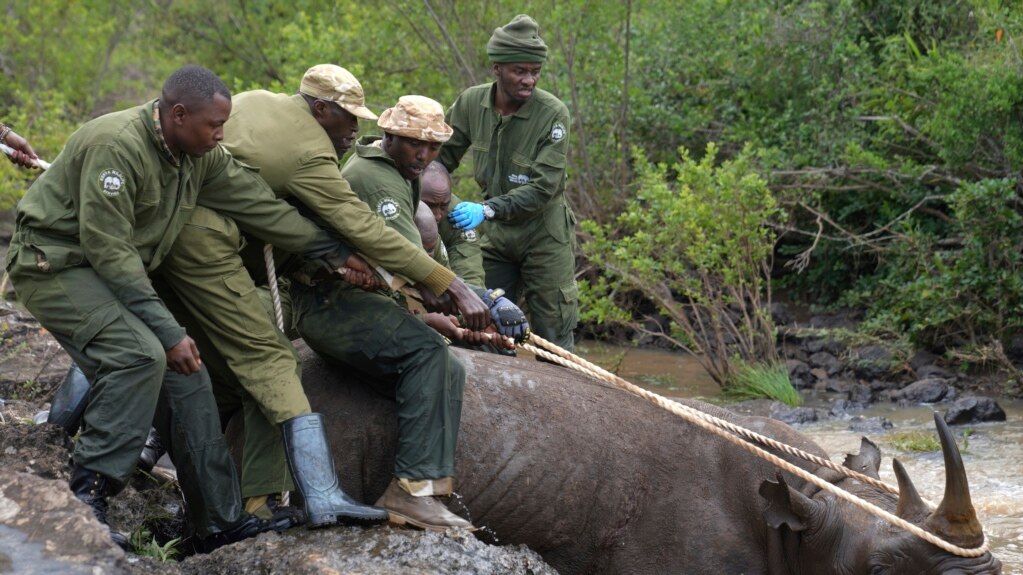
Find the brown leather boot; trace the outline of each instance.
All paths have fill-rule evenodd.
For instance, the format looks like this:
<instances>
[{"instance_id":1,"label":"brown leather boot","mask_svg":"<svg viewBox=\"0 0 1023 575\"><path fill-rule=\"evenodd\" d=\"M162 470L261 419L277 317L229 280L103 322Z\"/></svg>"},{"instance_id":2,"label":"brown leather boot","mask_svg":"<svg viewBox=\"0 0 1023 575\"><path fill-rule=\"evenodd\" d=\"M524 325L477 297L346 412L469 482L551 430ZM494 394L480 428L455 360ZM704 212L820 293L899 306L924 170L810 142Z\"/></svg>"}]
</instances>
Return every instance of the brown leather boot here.
<instances>
[{"instance_id":1,"label":"brown leather boot","mask_svg":"<svg viewBox=\"0 0 1023 575\"><path fill-rule=\"evenodd\" d=\"M461 528L473 531L477 529L468 521L448 510L439 500L431 496L414 496L404 490L395 477L391 482L382 496L376 501L375 506L384 508L388 513L389 521L397 525L411 525L425 530L436 531L444 531L449 528Z\"/></svg>"}]
</instances>

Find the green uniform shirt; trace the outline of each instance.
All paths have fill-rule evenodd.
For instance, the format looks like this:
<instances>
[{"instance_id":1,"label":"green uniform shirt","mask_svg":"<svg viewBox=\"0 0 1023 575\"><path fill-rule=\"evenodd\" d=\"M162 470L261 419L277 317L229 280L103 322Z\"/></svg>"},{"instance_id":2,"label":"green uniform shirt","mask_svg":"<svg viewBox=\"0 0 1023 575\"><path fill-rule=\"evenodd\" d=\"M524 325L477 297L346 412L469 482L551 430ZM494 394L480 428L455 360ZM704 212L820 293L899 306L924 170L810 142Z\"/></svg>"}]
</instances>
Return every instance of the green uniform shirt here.
<instances>
[{"instance_id":1,"label":"green uniform shirt","mask_svg":"<svg viewBox=\"0 0 1023 575\"><path fill-rule=\"evenodd\" d=\"M440 253L442 247L446 248L447 257L442 261L435 255L435 259L451 270L468 284L485 288L485 278L482 254L478 240L478 233L474 230L461 231L453 226L445 216L438 225L440 243L436 252ZM456 206L462 201L452 192L450 207Z\"/></svg>"},{"instance_id":2,"label":"green uniform shirt","mask_svg":"<svg viewBox=\"0 0 1023 575\"><path fill-rule=\"evenodd\" d=\"M420 195L420 180L409 181L402 176L391 157L380 146L381 138L377 136L368 136L359 139L355 146L353 154L349 157L341 171L342 176L349 182L353 191L390 226L411 242L415 243L423 255L421 236L414 222L414 216Z\"/></svg>"},{"instance_id":3,"label":"green uniform shirt","mask_svg":"<svg viewBox=\"0 0 1023 575\"><path fill-rule=\"evenodd\" d=\"M340 172L336 152L327 134L312 115L302 95L286 95L257 90L239 94L234 97L231 119L225 126L224 146L240 159L260 168L260 174L279 197L296 199L359 250L388 270L422 283L438 294L446 290L455 276L427 256L418 244L414 245L386 225L384 220L373 216L373 211L358 198Z\"/></svg>"},{"instance_id":4,"label":"green uniform shirt","mask_svg":"<svg viewBox=\"0 0 1023 575\"><path fill-rule=\"evenodd\" d=\"M523 221L539 213L549 204L564 201L570 118L566 106L550 93L538 88L520 109L508 117L502 116L493 108L495 83L474 86L462 92L446 114L446 121L454 130L452 137L442 148L439 158L449 172L453 172L466 152L471 146L475 178L499 221Z\"/></svg>"},{"instance_id":5,"label":"green uniform shirt","mask_svg":"<svg viewBox=\"0 0 1023 575\"><path fill-rule=\"evenodd\" d=\"M147 273L158 267L196 206L204 205L236 220L240 228L276 245L314 258L334 252L339 244L284 202L276 201L262 180L219 147L197 159L184 154L175 162L163 152L165 144L153 125L153 102L91 120L73 134L51 168L36 180L18 206L16 242L44 252L52 272L68 266L90 265L110 287L118 299L155 333L167 350L181 341L185 333L151 287Z\"/></svg>"}]
</instances>

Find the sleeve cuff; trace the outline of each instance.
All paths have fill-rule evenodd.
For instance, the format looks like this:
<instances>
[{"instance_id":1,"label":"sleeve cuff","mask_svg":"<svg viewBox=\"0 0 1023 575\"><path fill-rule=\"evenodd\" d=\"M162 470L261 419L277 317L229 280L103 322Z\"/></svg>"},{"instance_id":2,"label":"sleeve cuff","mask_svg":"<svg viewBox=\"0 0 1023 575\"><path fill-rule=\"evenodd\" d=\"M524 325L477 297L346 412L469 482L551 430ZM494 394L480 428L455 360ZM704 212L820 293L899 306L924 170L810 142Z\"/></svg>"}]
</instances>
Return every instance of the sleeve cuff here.
<instances>
[{"instance_id":1,"label":"sleeve cuff","mask_svg":"<svg viewBox=\"0 0 1023 575\"><path fill-rule=\"evenodd\" d=\"M421 283L431 290L438 297L447 290L454 281L456 277L454 273L438 263L433 270L423 279Z\"/></svg>"}]
</instances>

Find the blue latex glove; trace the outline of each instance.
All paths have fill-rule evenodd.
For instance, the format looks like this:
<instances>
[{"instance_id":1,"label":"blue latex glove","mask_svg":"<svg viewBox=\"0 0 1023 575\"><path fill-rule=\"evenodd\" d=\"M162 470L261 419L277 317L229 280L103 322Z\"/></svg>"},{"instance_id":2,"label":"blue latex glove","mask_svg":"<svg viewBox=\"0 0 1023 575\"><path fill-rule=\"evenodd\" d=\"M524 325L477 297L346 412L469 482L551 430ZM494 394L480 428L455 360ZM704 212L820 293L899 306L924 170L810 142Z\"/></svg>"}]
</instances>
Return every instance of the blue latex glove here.
<instances>
[{"instance_id":1,"label":"blue latex glove","mask_svg":"<svg viewBox=\"0 0 1023 575\"><path fill-rule=\"evenodd\" d=\"M473 229L485 220L482 203L460 202L448 215L449 221L459 229L464 231Z\"/></svg>"},{"instance_id":2,"label":"blue latex glove","mask_svg":"<svg viewBox=\"0 0 1023 575\"><path fill-rule=\"evenodd\" d=\"M483 300L490 308L491 317L499 334L513 338L518 344L528 339L530 332L529 325L525 316L519 307L503 296L503 289L492 289L485 292Z\"/></svg>"}]
</instances>

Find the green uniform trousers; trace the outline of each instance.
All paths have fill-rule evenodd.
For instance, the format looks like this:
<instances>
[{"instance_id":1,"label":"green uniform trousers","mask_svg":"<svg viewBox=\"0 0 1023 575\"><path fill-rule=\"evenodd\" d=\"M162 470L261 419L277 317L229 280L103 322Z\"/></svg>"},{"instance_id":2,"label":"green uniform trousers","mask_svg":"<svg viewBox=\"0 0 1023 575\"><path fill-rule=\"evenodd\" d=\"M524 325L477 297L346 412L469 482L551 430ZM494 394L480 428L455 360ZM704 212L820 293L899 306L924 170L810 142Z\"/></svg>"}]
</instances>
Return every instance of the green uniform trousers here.
<instances>
[{"instance_id":1,"label":"green uniform trousers","mask_svg":"<svg viewBox=\"0 0 1023 575\"><path fill-rule=\"evenodd\" d=\"M395 476L412 480L439 479L454 476L454 461L465 379L464 368L448 349L444 338L389 297L361 290L339 280L320 282L315 288L293 282L291 289L297 330L309 346L327 360L344 364L369 376L381 392L397 399L398 441L395 465Z\"/></svg>"},{"instance_id":2,"label":"green uniform trousers","mask_svg":"<svg viewBox=\"0 0 1023 575\"><path fill-rule=\"evenodd\" d=\"M284 421L312 411L301 384L299 360L287 337L278 329L251 277L244 267L239 252L242 245L241 235L234 221L208 209L197 207L158 271L158 289L178 319L195 338L204 362L209 366L214 381L214 391L225 422L240 408L244 418L244 446L242 456L242 493L245 498L294 489L288 471L279 427Z\"/></svg>"},{"instance_id":3,"label":"green uniform trousers","mask_svg":"<svg viewBox=\"0 0 1023 575\"><path fill-rule=\"evenodd\" d=\"M76 464L108 477L121 487L130 479L151 426L156 427L175 465L192 527L201 536L229 529L244 517L236 474L219 423L218 415L207 371L185 377L167 369L165 349L150 328L124 306L91 267L71 267L42 272L35 265L36 250L11 244L8 269L21 302L67 351L92 384L73 458Z\"/></svg>"},{"instance_id":4,"label":"green uniform trousers","mask_svg":"<svg viewBox=\"0 0 1023 575\"><path fill-rule=\"evenodd\" d=\"M517 303L522 295L528 317L531 331L569 351L574 348L573 332L578 320L578 289L575 279L575 219L570 209L562 201L546 206L543 213L525 221L507 222L492 220L482 225L480 242L487 287L504 289L507 299Z\"/></svg>"}]
</instances>

